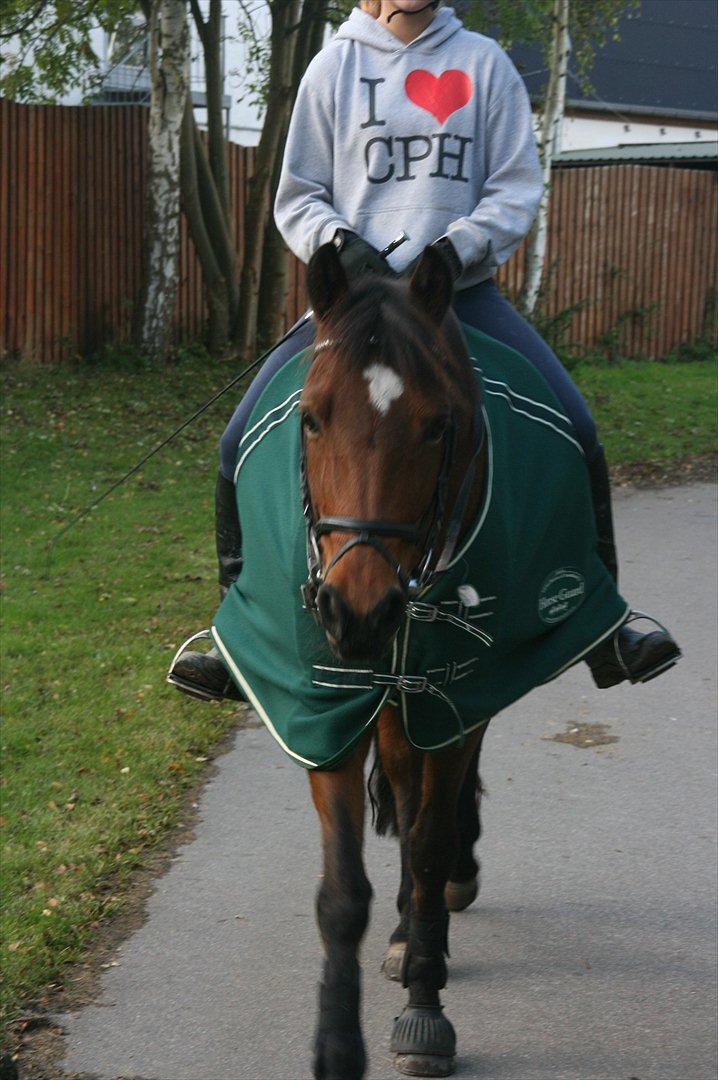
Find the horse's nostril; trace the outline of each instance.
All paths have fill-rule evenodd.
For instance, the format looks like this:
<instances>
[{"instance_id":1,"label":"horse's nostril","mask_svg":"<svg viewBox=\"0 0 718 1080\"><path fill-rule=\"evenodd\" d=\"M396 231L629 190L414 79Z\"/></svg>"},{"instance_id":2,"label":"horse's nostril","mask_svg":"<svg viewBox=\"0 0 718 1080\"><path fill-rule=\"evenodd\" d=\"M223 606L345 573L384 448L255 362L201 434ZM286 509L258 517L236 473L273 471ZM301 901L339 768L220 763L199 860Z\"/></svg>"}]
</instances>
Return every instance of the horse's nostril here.
<instances>
[{"instance_id":1,"label":"horse's nostril","mask_svg":"<svg viewBox=\"0 0 718 1080\"><path fill-rule=\"evenodd\" d=\"M392 634L397 630L406 609L406 595L399 589L393 586L375 607L369 615L369 621L376 631L385 634Z\"/></svg>"},{"instance_id":2,"label":"horse's nostril","mask_svg":"<svg viewBox=\"0 0 718 1080\"><path fill-rule=\"evenodd\" d=\"M349 609L338 592L329 584L323 584L317 592L317 606L322 624L336 639L340 639L346 627L349 615Z\"/></svg>"}]
</instances>

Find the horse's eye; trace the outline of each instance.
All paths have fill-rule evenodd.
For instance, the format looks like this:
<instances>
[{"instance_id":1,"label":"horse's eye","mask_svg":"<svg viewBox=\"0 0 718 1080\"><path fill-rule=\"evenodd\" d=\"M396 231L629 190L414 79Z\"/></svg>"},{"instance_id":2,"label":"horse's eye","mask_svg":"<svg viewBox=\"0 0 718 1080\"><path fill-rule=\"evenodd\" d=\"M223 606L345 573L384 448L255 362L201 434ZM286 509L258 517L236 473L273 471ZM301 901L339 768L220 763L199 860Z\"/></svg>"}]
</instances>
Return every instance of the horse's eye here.
<instances>
[{"instance_id":1,"label":"horse's eye","mask_svg":"<svg viewBox=\"0 0 718 1080\"><path fill-rule=\"evenodd\" d=\"M446 432L449 422L447 416L440 416L431 420L425 425L424 436L426 442L432 444L437 444L441 442Z\"/></svg>"},{"instance_id":2,"label":"horse's eye","mask_svg":"<svg viewBox=\"0 0 718 1080\"><path fill-rule=\"evenodd\" d=\"M318 434L320 430L320 423L314 414L307 410L302 413L302 424L307 434L312 435Z\"/></svg>"}]
</instances>

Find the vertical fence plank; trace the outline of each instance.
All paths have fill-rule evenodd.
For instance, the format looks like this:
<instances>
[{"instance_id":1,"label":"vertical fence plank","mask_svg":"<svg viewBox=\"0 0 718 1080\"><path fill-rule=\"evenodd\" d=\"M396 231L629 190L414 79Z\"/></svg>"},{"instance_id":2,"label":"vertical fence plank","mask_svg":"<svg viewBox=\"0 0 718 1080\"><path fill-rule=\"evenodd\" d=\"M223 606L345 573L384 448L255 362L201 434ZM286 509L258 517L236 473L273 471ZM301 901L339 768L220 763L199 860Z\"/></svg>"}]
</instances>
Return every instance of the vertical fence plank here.
<instances>
[{"instance_id":1,"label":"vertical fence plank","mask_svg":"<svg viewBox=\"0 0 718 1080\"><path fill-rule=\"evenodd\" d=\"M10 245L10 172L13 167L10 139L10 103L0 98L0 355L7 351L10 338L9 315L9 260L11 256Z\"/></svg>"},{"instance_id":2,"label":"vertical fence plank","mask_svg":"<svg viewBox=\"0 0 718 1080\"><path fill-rule=\"evenodd\" d=\"M63 204L65 208L62 217L62 275L63 279L62 294L62 335L63 339L62 356L67 359L71 352L71 342L72 268L72 225L75 215L75 193L72 186L72 113L62 109L63 142L62 147Z\"/></svg>"},{"instance_id":3,"label":"vertical fence plank","mask_svg":"<svg viewBox=\"0 0 718 1080\"><path fill-rule=\"evenodd\" d=\"M17 170L18 181L16 189L15 209L13 232L16 241L11 271L17 275L15 321L16 326L15 331L19 348L24 350L27 339L28 300L25 284L27 238L26 227L27 185L23 182L27 166L27 139L28 113L24 112L17 127L15 146L15 166Z\"/></svg>"},{"instance_id":4,"label":"vertical fence plank","mask_svg":"<svg viewBox=\"0 0 718 1080\"><path fill-rule=\"evenodd\" d=\"M688 337L695 337L699 335L701 302L700 291L700 267L704 254L704 241L702 233L695 227L702 207L701 175L697 172L690 172L691 194L691 210L688 223L689 241L689 252L686 285L690 308L688 323Z\"/></svg>"},{"instance_id":5,"label":"vertical fence plank","mask_svg":"<svg viewBox=\"0 0 718 1080\"><path fill-rule=\"evenodd\" d=\"M716 265L716 256L713 248L718 230L716 218L718 214L711 214L711 210L715 205L713 194L715 190L716 177L706 173L701 178L701 203L702 211L701 215L706 221L706 225L702 231L703 244L700 265ZM699 283L698 288L701 293L699 315L699 336L705 338L709 328L705 320L711 305L711 293L716 291L711 289L709 282L702 290ZM700 284L700 272L697 276Z\"/></svg>"},{"instance_id":6,"label":"vertical fence plank","mask_svg":"<svg viewBox=\"0 0 718 1080\"><path fill-rule=\"evenodd\" d=\"M25 298L26 320L24 338L22 347L25 354L30 356L34 355L36 339L36 328L34 319L36 258L38 247L36 201L37 203L37 187L33 181L37 175L37 107L31 105L26 112L27 128L27 155L26 162L28 183L24 185L27 202L27 235L25 257L25 276L19 281L18 293Z\"/></svg>"}]
</instances>

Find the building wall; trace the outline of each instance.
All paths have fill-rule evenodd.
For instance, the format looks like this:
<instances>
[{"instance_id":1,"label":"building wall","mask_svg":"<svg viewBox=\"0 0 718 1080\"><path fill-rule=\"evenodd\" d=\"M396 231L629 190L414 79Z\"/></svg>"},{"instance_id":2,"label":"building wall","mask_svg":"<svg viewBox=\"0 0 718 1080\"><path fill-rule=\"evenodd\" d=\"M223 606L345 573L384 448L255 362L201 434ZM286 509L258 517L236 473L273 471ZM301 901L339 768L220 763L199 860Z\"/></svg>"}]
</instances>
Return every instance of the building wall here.
<instances>
[{"instance_id":1,"label":"building wall","mask_svg":"<svg viewBox=\"0 0 718 1080\"><path fill-rule=\"evenodd\" d=\"M718 125L709 126L702 122L693 126L682 122L633 116L607 118L590 114L574 115L565 116L562 129L560 150L565 151L612 147L628 144L649 144L715 141Z\"/></svg>"}]
</instances>

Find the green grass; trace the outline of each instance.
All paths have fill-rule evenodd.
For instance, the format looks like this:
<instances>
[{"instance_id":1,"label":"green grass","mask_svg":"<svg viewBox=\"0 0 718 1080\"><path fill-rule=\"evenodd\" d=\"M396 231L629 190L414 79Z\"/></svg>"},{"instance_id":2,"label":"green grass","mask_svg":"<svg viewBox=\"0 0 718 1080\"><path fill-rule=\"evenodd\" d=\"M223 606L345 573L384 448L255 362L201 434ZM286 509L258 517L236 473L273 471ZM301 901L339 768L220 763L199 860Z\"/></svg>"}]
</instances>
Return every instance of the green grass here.
<instances>
[{"instance_id":1,"label":"green grass","mask_svg":"<svg viewBox=\"0 0 718 1080\"><path fill-rule=\"evenodd\" d=\"M586 397L596 422L610 463L614 466L646 461L667 463L689 455L715 453L718 449L717 405L718 401L717 367L715 362L663 363L622 361L609 365L578 364L570 373Z\"/></svg>"},{"instance_id":2,"label":"green grass","mask_svg":"<svg viewBox=\"0 0 718 1080\"><path fill-rule=\"evenodd\" d=\"M232 368L198 359L187 350L181 363L156 370L88 366L59 370L21 368L6 375L2 449L4 580L4 643L2 661L5 718L2 743L5 852L2 862L4 1000L8 1016L63 973L103 918L118 910L127 878L178 818L183 789L196 777L213 745L234 722L234 709L191 702L165 686L164 673L176 645L191 631L207 625L217 603L211 516L218 435L237 395L233 392L59 543L46 578L47 540L64 522L230 377ZM715 448L715 367L710 364L625 364L602 367L580 366L573 372L593 405L612 462L677 458Z\"/></svg>"},{"instance_id":3,"label":"green grass","mask_svg":"<svg viewBox=\"0 0 718 1080\"><path fill-rule=\"evenodd\" d=\"M98 920L117 910L126 877L177 819L183 789L201 770L208 751L233 723L234 709L191 702L166 685L163 678L174 649L191 631L207 626L217 604L211 520L218 434L236 399L233 393L58 543L47 578L47 541L74 510L86 503L231 376L229 367L194 362L159 371L21 370L7 377L2 408L3 564L3 784L0 810L5 827L2 881L3 1000L8 1013L61 974L62 965L76 957Z\"/></svg>"}]
</instances>

